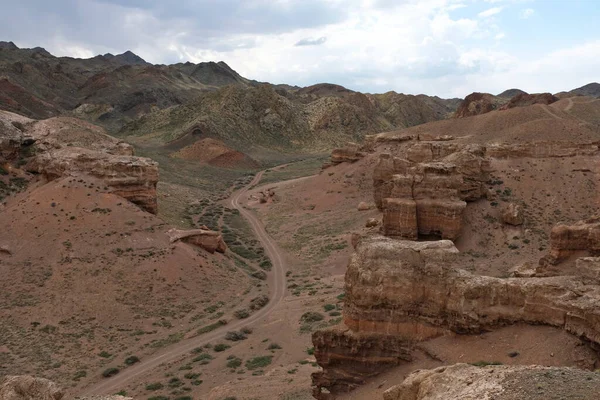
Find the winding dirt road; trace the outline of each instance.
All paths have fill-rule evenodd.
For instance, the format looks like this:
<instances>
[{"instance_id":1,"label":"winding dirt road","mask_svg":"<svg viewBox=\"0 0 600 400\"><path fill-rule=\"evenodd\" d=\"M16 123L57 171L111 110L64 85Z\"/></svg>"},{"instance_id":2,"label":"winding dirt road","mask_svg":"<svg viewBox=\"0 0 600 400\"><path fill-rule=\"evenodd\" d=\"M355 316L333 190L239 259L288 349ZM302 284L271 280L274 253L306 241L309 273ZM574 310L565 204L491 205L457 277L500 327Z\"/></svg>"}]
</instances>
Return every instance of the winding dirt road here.
<instances>
[{"instance_id":1,"label":"winding dirt road","mask_svg":"<svg viewBox=\"0 0 600 400\"><path fill-rule=\"evenodd\" d=\"M285 264L281 251L273 240L267 234L262 224L252 213L241 206L239 201L247 192L249 188L260 181L264 171L260 171L247 186L232 195L230 202L231 206L239 211L244 218L249 222L258 239L264 248L273 265L272 271L268 275L268 280L270 292L270 301L266 306L246 319L233 321L228 324L208 333L182 341L144 359L140 362L122 371L114 377L106 379L85 389L79 396L106 395L115 393L122 389L129 383L141 377L146 373L156 368L162 364L174 361L196 348L222 337L227 332L258 323L270 314L285 296L286 287Z\"/></svg>"}]
</instances>

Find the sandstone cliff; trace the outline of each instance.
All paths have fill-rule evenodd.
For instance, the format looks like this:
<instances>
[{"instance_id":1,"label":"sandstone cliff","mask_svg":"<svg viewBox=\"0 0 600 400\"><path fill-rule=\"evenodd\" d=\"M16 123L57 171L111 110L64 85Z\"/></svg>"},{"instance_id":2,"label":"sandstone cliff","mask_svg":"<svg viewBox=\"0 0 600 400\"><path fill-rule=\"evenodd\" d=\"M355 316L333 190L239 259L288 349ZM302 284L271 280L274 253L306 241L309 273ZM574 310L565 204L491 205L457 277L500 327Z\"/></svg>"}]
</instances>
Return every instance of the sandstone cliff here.
<instances>
[{"instance_id":1,"label":"sandstone cliff","mask_svg":"<svg viewBox=\"0 0 600 400\"><path fill-rule=\"evenodd\" d=\"M345 278L344 327L317 332L312 336L317 360L324 370L313 375L316 397L327 398L322 392L323 387L333 393L354 389L367 378L399 363L411 360L410 351L415 343L451 332L460 333L475 333L518 322L549 325L561 328L596 345L600 343L600 315L596 306L600 295L599 282L591 277L585 280L580 277L514 278L505 279L473 275L459 267L456 257L458 251L450 241L420 242L395 240L383 237L363 239L352 257Z\"/></svg>"}]
</instances>

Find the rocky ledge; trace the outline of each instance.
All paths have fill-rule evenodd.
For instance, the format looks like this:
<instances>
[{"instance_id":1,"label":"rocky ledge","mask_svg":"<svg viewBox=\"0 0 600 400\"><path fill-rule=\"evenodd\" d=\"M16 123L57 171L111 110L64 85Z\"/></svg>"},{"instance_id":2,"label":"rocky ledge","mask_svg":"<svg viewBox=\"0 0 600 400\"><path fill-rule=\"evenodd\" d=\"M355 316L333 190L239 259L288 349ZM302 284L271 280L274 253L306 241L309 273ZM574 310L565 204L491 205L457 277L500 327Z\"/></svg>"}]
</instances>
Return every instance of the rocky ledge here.
<instances>
[{"instance_id":1,"label":"rocky ledge","mask_svg":"<svg viewBox=\"0 0 600 400\"><path fill-rule=\"evenodd\" d=\"M506 279L474 275L457 266L457 250L450 240L426 242L398 240L379 236L361 240L351 259L345 277L344 325L335 329L318 331L313 334L316 359L324 371L314 374L315 397L328 398L326 392L335 393L352 390L368 378L392 366L411 360L410 351L417 342L449 333L477 333L520 322L558 327L588 341L594 346L600 344L600 311L597 306L600 299L600 282L592 277L567 276L534 278L512 278Z\"/></svg>"},{"instance_id":2,"label":"rocky ledge","mask_svg":"<svg viewBox=\"0 0 600 400\"><path fill-rule=\"evenodd\" d=\"M180 230L173 228L167 232L171 242L181 241L190 244L200 247L211 253L220 252L218 253L223 253L227 250L227 246L223 239L222 235L218 232L213 231L206 229L184 230Z\"/></svg>"},{"instance_id":3,"label":"rocky ledge","mask_svg":"<svg viewBox=\"0 0 600 400\"><path fill-rule=\"evenodd\" d=\"M0 380L0 400L62 400L65 394L62 388L58 387L54 382L46 379L24 375L22 376L7 376ZM133 398L116 395L111 396L98 396L77 398L77 400L133 400Z\"/></svg>"}]
</instances>

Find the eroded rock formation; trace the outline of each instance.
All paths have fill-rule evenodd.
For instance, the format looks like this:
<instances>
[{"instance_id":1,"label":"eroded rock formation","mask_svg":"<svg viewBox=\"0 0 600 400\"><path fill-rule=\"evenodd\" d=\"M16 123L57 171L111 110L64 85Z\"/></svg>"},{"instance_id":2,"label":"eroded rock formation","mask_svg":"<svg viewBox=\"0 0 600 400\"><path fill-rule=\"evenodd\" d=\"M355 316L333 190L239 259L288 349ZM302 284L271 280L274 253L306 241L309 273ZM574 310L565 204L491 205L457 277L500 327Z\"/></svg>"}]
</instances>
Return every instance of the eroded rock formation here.
<instances>
[{"instance_id":1,"label":"eroded rock formation","mask_svg":"<svg viewBox=\"0 0 600 400\"><path fill-rule=\"evenodd\" d=\"M396 240L383 237L371 237L359 243L346 272L344 327L317 332L312 336L317 360L324 370L314 376L315 396L320 396L323 387L332 392L351 390L370 376L390 366L410 359L408 351L414 343L448 333L477 333L505 325L520 322L549 325L563 329L594 344L600 344L600 311L597 307L600 296L599 282L589 277L510 278L506 279L474 275L459 268L456 256L458 252L451 241L420 242ZM391 350L382 354L375 343L386 342Z\"/></svg>"},{"instance_id":2,"label":"eroded rock formation","mask_svg":"<svg viewBox=\"0 0 600 400\"><path fill-rule=\"evenodd\" d=\"M200 247L211 253L220 252L218 253L223 253L227 250L227 246L223 239L222 235L218 232L213 231L206 229L184 230L180 230L173 228L167 232L171 242L181 241L190 244Z\"/></svg>"},{"instance_id":3,"label":"eroded rock formation","mask_svg":"<svg viewBox=\"0 0 600 400\"><path fill-rule=\"evenodd\" d=\"M75 176L79 174L89 175L102 180L105 185L115 194L121 196L151 213L156 214L157 208L156 186L158 181L158 164L150 159L132 156L121 156L80 148L64 148L48 151L38 154L26 165L26 170L43 174L49 181L64 176Z\"/></svg>"},{"instance_id":4,"label":"eroded rock formation","mask_svg":"<svg viewBox=\"0 0 600 400\"><path fill-rule=\"evenodd\" d=\"M29 376L6 376L0 383L0 400L61 400L64 395L64 391L53 382L46 379Z\"/></svg>"},{"instance_id":5,"label":"eroded rock formation","mask_svg":"<svg viewBox=\"0 0 600 400\"><path fill-rule=\"evenodd\" d=\"M558 224L552 229L550 237L550 253L541 260L541 263L557 264L572 255L584 252L590 255L600 255L600 217L594 217L587 220L580 221L572 225L562 224Z\"/></svg>"},{"instance_id":6,"label":"eroded rock formation","mask_svg":"<svg viewBox=\"0 0 600 400\"><path fill-rule=\"evenodd\" d=\"M501 106L506 100L492 95L488 93L483 93L475 92L465 97L465 98L461 103L455 113L455 118L463 118L483 114L495 110Z\"/></svg>"},{"instance_id":7,"label":"eroded rock formation","mask_svg":"<svg viewBox=\"0 0 600 400\"><path fill-rule=\"evenodd\" d=\"M600 389L600 375L591 371L587 371L571 368L566 368L535 366L497 366L478 367L467 364L456 364L429 370L419 370L408 376L402 384L388 389L383 396L383 400L479 400L483 399L506 400L526 399L531 400L544 400L569 398L586 399L595 399Z\"/></svg>"},{"instance_id":8,"label":"eroded rock formation","mask_svg":"<svg viewBox=\"0 0 600 400\"><path fill-rule=\"evenodd\" d=\"M489 179L489 162L485 157L485 149L481 146L460 146L450 143L418 142L406 149L406 158L393 157L389 154L382 154L373 174L374 184L374 196L377 207L384 212L383 233L388 236L393 236L408 239L417 239L419 235L434 235L454 240L459 236L462 225L462 219L467 201L477 200L486 194L485 182Z\"/></svg>"},{"instance_id":9,"label":"eroded rock formation","mask_svg":"<svg viewBox=\"0 0 600 400\"><path fill-rule=\"evenodd\" d=\"M501 107L502 110L508 109L516 107L522 107L535 104L541 104L548 105L554 103L560 99L550 93L537 93L535 94L521 93L511 98L509 102Z\"/></svg>"},{"instance_id":10,"label":"eroded rock formation","mask_svg":"<svg viewBox=\"0 0 600 400\"><path fill-rule=\"evenodd\" d=\"M335 165L344 162L355 162L359 160L365 156L365 153L361 150L359 145L355 143L348 143L345 147L334 149L331 154L331 158L330 162Z\"/></svg>"}]
</instances>

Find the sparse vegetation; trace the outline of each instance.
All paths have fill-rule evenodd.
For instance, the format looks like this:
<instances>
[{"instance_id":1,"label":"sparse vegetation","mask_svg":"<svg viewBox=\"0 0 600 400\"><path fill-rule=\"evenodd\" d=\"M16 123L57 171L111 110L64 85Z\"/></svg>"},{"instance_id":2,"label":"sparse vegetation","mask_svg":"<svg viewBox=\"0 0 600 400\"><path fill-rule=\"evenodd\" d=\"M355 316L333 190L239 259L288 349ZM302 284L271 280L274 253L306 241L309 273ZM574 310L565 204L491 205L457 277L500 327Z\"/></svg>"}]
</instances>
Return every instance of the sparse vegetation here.
<instances>
[{"instance_id":1,"label":"sparse vegetation","mask_svg":"<svg viewBox=\"0 0 600 400\"><path fill-rule=\"evenodd\" d=\"M222 352L230 348L230 346L226 344L221 343L214 346L213 349L216 352Z\"/></svg>"},{"instance_id":2,"label":"sparse vegetation","mask_svg":"<svg viewBox=\"0 0 600 400\"><path fill-rule=\"evenodd\" d=\"M246 361L245 365L246 369L250 370L254 370L258 368L262 368L267 366L271 364L273 356L259 356Z\"/></svg>"},{"instance_id":3,"label":"sparse vegetation","mask_svg":"<svg viewBox=\"0 0 600 400\"><path fill-rule=\"evenodd\" d=\"M108 378L113 376L119 373L120 371L119 369L115 367L110 367L112 368L107 368L107 369L103 371L102 375L103 377Z\"/></svg>"}]
</instances>

